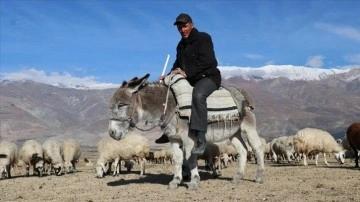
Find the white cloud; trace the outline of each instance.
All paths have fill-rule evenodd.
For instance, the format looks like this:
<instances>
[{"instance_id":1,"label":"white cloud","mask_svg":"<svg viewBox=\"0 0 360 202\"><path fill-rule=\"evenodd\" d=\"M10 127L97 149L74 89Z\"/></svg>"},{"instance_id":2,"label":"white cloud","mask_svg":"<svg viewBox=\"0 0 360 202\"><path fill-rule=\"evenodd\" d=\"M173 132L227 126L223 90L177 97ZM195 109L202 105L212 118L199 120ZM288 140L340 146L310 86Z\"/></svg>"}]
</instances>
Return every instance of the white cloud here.
<instances>
[{"instance_id":1,"label":"white cloud","mask_svg":"<svg viewBox=\"0 0 360 202\"><path fill-rule=\"evenodd\" d=\"M349 26L336 26L331 24L323 23L316 23L315 26L316 27L322 30L338 35L342 37L352 39L358 41L360 41L360 30L357 29Z\"/></svg>"},{"instance_id":2,"label":"white cloud","mask_svg":"<svg viewBox=\"0 0 360 202\"><path fill-rule=\"evenodd\" d=\"M353 54L344 56L345 60L349 61L350 62L357 63L355 64L360 64L360 53L356 53L358 54Z\"/></svg>"},{"instance_id":3,"label":"white cloud","mask_svg":"<svg viewBox=\"0 0 360 202\"><path fill-rule=\"evenodd\" d=\"M315 68L319 68L323 66L323 61L325 58L326 57L319 55L315 55L317 56L313 56L309 57L305 65L311 67Z\"/></svg>"},{"instance_id":4,"label":"white cloud","mask_svg":"<svg viewBox=\"0 0 360 202\"><path fill-rule=\"evenodd\" d=\"M49 74L42 70L38 70L34 68L30 68L15 72L5 73L0 73L0 80L30 80L42 83L58 86L62 86L72 88L81 88L98 89L115 88L119 86L119 84L105 83L101 83L97 81L94 76L81 77L77 77L73 76L66 72L62 73L57 72L53 72L49 73Z\"/></svg>"}]
</instances>

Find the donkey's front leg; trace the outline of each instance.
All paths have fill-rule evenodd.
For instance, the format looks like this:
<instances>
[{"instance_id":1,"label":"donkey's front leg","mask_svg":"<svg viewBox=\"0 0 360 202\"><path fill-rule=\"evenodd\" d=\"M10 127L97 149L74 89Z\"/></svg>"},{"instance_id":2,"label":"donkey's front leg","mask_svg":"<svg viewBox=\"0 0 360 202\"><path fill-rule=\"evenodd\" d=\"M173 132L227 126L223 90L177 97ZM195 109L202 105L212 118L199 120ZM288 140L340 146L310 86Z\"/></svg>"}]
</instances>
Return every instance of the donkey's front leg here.
<instances>
[{"instance_id":1,"label":"donkey's front leg","mask_svg":"<svg viewBox=\"0 0 360 202\"><path fill-rule=\"evenodd\" d=\"M185 156L186 159L188 163L189 168L191 172L191 180L188 185L188 190L197 190L199 185L200 179L199 173L198 171L197 156L192 154L192 152L191 151L194 145L195 144L184 144Z\"/></svg>"},{"instance_id":2,"label":"donkey's front leg","mask_svg":"<svg viewBox=\"0 0 360 202\"><path fill-rule=\"evenodd\" d=\"M200 180L200 176L198 170L197 160L197 156L193 155L190 155L192 156L188 159L189 165L191 172L191 180L188 186L188 190L197 190L199 185Z\"/></svg>"},{"instance_id":3,"label":"donkey's front leg","mask_svg":"<svg viewBox=\"0 0 360 202\"><path fill-rule=\"evenodd\" d=\"M171 142L171 146L173 155L174 169L174 175L173 179L169 184L168 188L171 189L177 189L182 180L182 167L184 155L179 143L175 142Z\"/></svg>"}]
</instances>

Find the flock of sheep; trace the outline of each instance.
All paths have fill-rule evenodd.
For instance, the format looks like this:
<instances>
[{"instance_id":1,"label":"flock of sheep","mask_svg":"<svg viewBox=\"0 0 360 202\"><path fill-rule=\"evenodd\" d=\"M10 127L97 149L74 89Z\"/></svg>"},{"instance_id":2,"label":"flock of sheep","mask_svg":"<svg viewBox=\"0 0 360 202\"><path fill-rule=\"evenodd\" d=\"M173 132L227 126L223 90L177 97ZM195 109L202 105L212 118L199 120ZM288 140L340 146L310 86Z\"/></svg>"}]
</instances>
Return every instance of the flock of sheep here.
<instances>
[{"instance_id":1,"label":"flock of sheep","mask_svg":"<svg viewBox=\"0 0 360 202\"><path fill-rule=\"evenodd\" d=\"M26 176L30 176L30 168L32 168L33 174L41 177L44 173L60 175L63 173L76 172L76 166L81 154L80 144L75 141L76 140L70 139L65 141L61 144L56 139L48 139L42 144L35 140L26 140L19 151L15 143L8 141L0 141L0 179L11 178L11 168L20 164L26 167Z\"/></svg>"},{"instance_id":2,"label":"flock of sheep","mask_svg":"<svg viewBox=\"0 0 360 202\"><path fill-rule=\"evenodd\" d=\"M328 132L314 128L305 128L298 131L295 135L278 137L267 143L263 137L261 139L265 155L270 159L278 163L282 160L289 162L295 160L300 161L302 158L304 166L308 166L307 158L314 157L318 166L318 155L323 152L325 164L328 165L326 156L332 153L339 163L344 163L344 160L350 153L355 160L355 167L359 167L360 143L360 122L350 125L344 138L340 140L335 140ZM73 139L65 141L61 144L57 141L53 139L48 139L42 145L34 140L26 140L19 152L15 143L7 141L0 142L0 178L11 178L11 167L18 165L19 161L23 162L26 168L26 176L29 176L29 170L32 168L34 175L42 176L43 173L59 175L63 173L76 172L76 165L81 154L80 145ZM148 160L153 163L163 163L167 162L171 163L172 155L170 148L166 148L162 150L151 152L149 141L141 135L132 133L128 135L120 141L115 140L107 136L103 137L97 144L98 158L96 164L96 177L101 178L106 174L111 172L112 167L114 168L113 175L119 175L121 166L122 161L129 172L132 168L135 161L140 164L140 176L143 176L145 172L145 164ZM228 140L220 143L213 143L209 142L203 155L197 158L205 160L207 169L211 170L214 177L221 175L221 169L227 167L230 162L236 161L238 153ZM251 148L246 141L244 144L248 151L248 161L253 158Z\"/></svg>"},{"instance_id":3,"label":"flock of sheep","mask_svg":"<svg viewBox=\"0 0 360 202\"><path fill-rule=\"evenodd\" d=\"M354 159L360 155L360 123L356 123L357 129L352 132L348 131L346 136L340 141L335 139L331 134L323 130L312 128L305 128L298 131L295 135L278 137L267 143L263 137L261 139L265 155L270 159L278 163L282 160L289 162L303 160L303 164L307 167L307 158L315 158L315 163L318 167L318 157L321 152L324 156L325 165L329 165L326 159L326 155L333 154L335 158L340 164L344 163L346 157L352 156ZM121 160L129 161L136 157L141 165L141 175L145 173L144 162L161 163L172 163L172 154L170 148L165 148L161 150L150 152L148 141L140 135L132 134L121 140L117 141L107 137L100 141L98 145L99 157L97 164L97 177L103 177L105 173L110 171L111 164L115 165L114 175L119 173L119 167ZM217 143L208 143L203 155L197 158L205 160L206 168L212 171L212 175L216 177L221 175L221 170L227 167L231 162L236 161L238 155L233 145L232 146L229 140ZM252 160L254 156L248 143L244 141L244 145L248 151L248 161ZM107 144L106 149L102 149L104 144ZM133 149L121 149L125 147ZM355 167L359 167L357 162ZM186 175L185 171L182 175Z\"/></svg>"}]
</instances>

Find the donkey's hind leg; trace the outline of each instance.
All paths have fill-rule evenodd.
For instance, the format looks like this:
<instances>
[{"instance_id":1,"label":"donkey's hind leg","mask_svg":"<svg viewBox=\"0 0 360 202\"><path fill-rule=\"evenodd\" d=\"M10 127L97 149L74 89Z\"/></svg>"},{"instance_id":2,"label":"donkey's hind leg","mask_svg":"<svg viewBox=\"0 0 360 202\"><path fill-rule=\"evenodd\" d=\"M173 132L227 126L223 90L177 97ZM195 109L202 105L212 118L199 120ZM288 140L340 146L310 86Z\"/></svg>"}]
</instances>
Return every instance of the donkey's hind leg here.
<instances>
[{"instance_id":1,"label":"donkey's hind leg","mask_svg":"<svg viewBox=\"0 0 360 202\"><path fill-rule=\"evenodd\" d=\"M234 176L231 182L238 183L244 178L245 174L245 168L247 160L247 150L244 146L244 142L242 139L240 131L235 135L235 136L231 138L231 142L234 146L238 154L238 170L236 174Z\"/></svg>"},{"instance_id":2,"label":"donkey's hind leg","mask_svg":"<svg viewBox=\"0 0 360 202\"><path fill-rule=\"evenodd\" d=\"M257 161L257 168L256 177L255 181L259 183L263 183L264 173L265 169L264 162L264 149L256 129L256 119L254 114L248 109L241 125L241 132L247 135L247 139L256 157Z\"/></svg>"}]
</instances>

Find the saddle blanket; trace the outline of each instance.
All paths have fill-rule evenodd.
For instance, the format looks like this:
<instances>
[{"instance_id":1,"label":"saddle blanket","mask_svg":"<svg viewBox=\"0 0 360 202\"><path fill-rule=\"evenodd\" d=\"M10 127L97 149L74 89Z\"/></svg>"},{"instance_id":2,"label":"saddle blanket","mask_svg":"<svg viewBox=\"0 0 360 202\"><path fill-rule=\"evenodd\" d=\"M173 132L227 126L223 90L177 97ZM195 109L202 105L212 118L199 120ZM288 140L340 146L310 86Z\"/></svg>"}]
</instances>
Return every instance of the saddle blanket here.
<instances>
[{"instance_id":1,"label":"saddle blanket","mask_svg":"<svg viewBox=\"0 0 360 202\"><path fill-rule=\"evenodd\" d=\"M220 87L219 90L214 91L207 99L208 117L208 122L218 121L231 120L239 118L239 111L236 104L233 99L232 95L228 90L223 87ZM170 86L175 94L178 106L178 111L181 117L191 117L191 110L192 92L193 88L185 78L179 74L175 75L168 75L164 81L165 85L170 85Z\"/></svg>"}]
</instances>

